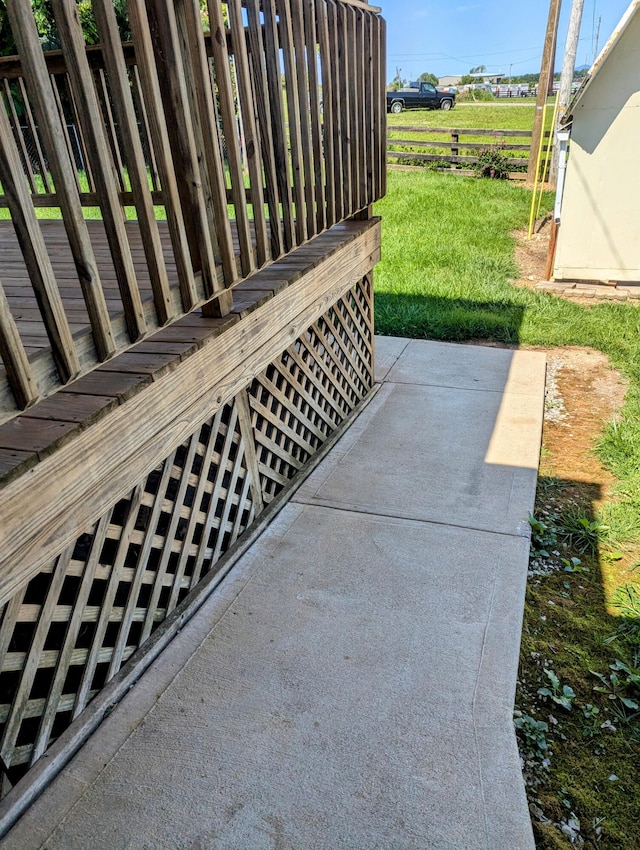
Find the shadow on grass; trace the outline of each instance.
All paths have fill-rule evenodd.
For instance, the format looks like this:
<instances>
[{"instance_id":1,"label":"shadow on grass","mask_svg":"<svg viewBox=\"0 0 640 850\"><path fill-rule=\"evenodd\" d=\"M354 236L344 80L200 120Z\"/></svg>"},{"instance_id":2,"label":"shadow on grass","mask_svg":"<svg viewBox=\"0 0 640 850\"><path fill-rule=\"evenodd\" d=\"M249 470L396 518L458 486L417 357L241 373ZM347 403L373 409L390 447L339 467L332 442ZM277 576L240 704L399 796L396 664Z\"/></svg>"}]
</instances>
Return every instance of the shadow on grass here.
<instances>
[{"instance_id":1,"label":"shadow on grass","mask_svg":"<svg viewBox=\"0 0 640 850\"><path fill-rule=\"evenodd\" d=\"M607 572L612 563L601 543L601 530L593 506L602 497L599 484L541 476L538 483L535 519L532 523L532 544L516 706L521 715L517 731L538 849L543 850L565 846L559 839L578 824L578 831L572 838L594 847L637 847L627 842L637 828L637 803L640 793L640 781L630 756L640 745L640 675L640 595L631 591L625 605L623 589L616 594L607 591L616 579Z\"/></svg>"},{"instance_id":2,"label":"shadow on grass","mask_svg":"<svg viewBox=\"0 0 640 850\"><path fill-rule=\"evenodd\" d=\"M453 341L484 340L517 346L520 340L520 333L525 307L508 301L476 301L463 298L450 298L428 294L412 295L376 292L375 310L376 334L402 336L412 338Z\"/></svg>"}]
</instances>

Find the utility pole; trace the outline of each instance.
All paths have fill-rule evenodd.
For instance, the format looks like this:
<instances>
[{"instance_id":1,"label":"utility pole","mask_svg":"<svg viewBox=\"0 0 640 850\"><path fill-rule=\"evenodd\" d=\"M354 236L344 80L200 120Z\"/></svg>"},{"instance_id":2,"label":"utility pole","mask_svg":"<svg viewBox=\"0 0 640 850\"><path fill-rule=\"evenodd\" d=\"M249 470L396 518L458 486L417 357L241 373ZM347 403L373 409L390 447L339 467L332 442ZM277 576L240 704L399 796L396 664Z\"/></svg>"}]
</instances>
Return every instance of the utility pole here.
<instances>
[{"instance_id":1,"label":"utility pole","mask_svg":"<svg viewBox=\"0 0 640 850\"><path fill-rule=\"evenodd\" d=\"M561 121L567 110L570 102L580 30L584 6L584 0L573 0L565 49L558 99L558 105L556 132L550 175L550 184L555 185L557 178L559 154L559 144L557 134L557 130L561 125Z\"/></svg>"},{"instance_id":2,"label":"utility pole","mask_svg":"<svg viewBox=\"0 0 640 850\"><path fill-rule=\"evenodd\" d=\"M601 19L601 15L598 19L598 24L595 42L594 57L594 64L598 57L599 39L600 35L601 23L602 17Z\"/></svg>"},{"instance_id":3,"label":"utility pole","mask_svg":"<svg viewBox=\"0 0 640 850\"><path fill-rule=\"evenodd\" d=\"M544 131L543 122L543 112L550 84L552 84L555 59L555 44L558 30L561 0L550 0L550 5L537 97L527 175L527 184L534 185L537 179L536 168L538 152L542 135Z\"/></svg>"}]
</instances>

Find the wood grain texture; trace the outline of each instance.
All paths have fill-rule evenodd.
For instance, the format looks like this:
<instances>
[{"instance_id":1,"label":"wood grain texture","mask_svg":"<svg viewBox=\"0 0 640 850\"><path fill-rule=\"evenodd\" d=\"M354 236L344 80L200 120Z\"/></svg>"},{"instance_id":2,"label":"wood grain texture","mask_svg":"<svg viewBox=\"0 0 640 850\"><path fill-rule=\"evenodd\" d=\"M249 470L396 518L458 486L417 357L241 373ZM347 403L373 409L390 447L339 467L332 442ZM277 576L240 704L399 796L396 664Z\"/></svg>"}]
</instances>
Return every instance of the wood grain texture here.
<instances>
[{"instance_id":1,"label":"wood grain texture","mask_svg":"<svg viewBox=\"0 0 640 850\"><path fill-rule=\"evenodd\" d=\"M276 297L202 346L176 368L120 404L112 413L79 433L78 438L29 470L29 480L13 480L0 491L0 513L8 518L0 530L0 585L4 599L50 557L51 549L67 545L79 523L86 525L96 520L106 505L125 494L143 474L194 430L195 424L241 390L291 340L326 311L353 284L367 274L379 258L379 223L372 221L341 225L345 242L316 263ZM19 506L27 497L27 482L29 507L23 511ZM87 469L85 457L94 457L96 462Z\"/></svg>"}]
</instances>

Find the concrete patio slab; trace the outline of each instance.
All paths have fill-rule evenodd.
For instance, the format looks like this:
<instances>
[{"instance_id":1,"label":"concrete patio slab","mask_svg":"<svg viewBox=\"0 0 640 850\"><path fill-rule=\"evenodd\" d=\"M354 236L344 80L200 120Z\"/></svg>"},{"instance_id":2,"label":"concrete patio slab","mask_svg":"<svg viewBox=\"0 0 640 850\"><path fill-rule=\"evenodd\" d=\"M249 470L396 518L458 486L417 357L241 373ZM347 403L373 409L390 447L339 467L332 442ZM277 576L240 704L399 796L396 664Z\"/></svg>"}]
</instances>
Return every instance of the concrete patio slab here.
<instances>
[{"instance_id":1,"label":"concrete patio slab","mask_svg":"<svg viewBox=\"0 0 640 850\"><path fill-rule=\"evenodd\" d=\"M378 347L387 377L375 398L209 600L3 842L5 850L40 847L49 850L177 850L516 850L534 850L512 719L529 543L527 513L533 508L533 446L539 451L544 386L543 355L523 359L501 350L447 345L452 378L440 368L442 386L426 386L417 379L426 355L422 344L389 342ZM449 384L469 382L473 356L477 355L486 386L479 390ZM521 453L524 466L512 465Z\"/></svg>"},{"instance_id":2,"label":"concrete patio slab","mask_svg":"<svg viewBox=\"0 0 640 850\"><path fill-rule=\"evenodd\" d=\"M473 346L444 346L444 355L436 343L412 341L392 367L382 389L355 425L358 430L347 436L298 491L296 498L310 503L335 506L344 509L464 526L509 534L529 534L528 516L535 494L542 421L540 387L544 385L544 357L535 352L519 352ZM430 370L428 352L435 352L435 367ZM472 386L477 373L482 390ZM451 373L444 371L448 361ZM476 373L472 364L480 363Z\"/></svg>"}]
</instances>

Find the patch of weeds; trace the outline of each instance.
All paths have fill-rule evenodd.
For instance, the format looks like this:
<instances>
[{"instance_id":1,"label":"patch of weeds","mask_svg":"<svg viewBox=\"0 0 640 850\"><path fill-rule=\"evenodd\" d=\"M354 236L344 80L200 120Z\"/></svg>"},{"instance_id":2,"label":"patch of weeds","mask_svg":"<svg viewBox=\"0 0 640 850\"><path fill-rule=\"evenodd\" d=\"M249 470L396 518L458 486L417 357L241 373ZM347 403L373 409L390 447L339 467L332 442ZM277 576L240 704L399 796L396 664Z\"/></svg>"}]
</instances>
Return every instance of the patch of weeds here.
<instances>
[{"instance_id":1,"label":"patch of weeds","mask_svg":"<svg viewBox=\"0 0 640 850\"><path fill-rule=\"evenodd\" d=\"M547 697L568 711L572 710L572 702L575 697L575 692L570 686L564 685L561 687L559 678L553 670L545 668L544 672L549 680L551 687L547 687L539 688L537 692L539 695Z\"/></svg>"},{"instance_id":2,"label":"patch of weeds","mask_svg":"<svg viewBox=\"0 0 640 850\"><path fill-rule=\"evenodd\" d=\"M617 589L612 603L619 611L621 616L635 622L630 622L631 630L640 640L640 587L630 584L625 584Z\"/></svg>"},{"instance_id":3,"label":"patch of weeds","mask_svg":"<svg viewBox=\"0 0 640 850\"><path fill-rule=\"evenodd\" d=\"M516 731L524 776L526 784L531 788L535 787L544 781L543 774L548 770L550 763L550 754L546 734L550 730L547 722L537 720L529 714L516 710L514 714L514 724Z\"/></svg>"},{"instance_id":4,"label":"patch of weeds","mask_svg":"<svg viewBox=\"0 0 640 850\"><path fill-rule=\"evenodd\" d=\"M598 520L590 520L575 509L569 509L562 517L558 532L558 538L566 547L583 554L596 555L600 537L610 529Z\"/></svg>"},{"instance_id":5,"label":"patch of weeds","mask_svg":"<svg viewBox=\"0 0 640 850\"><path fill-rule=\"evenodd\" d=\"M548 557L551 549L557 545L558 539L555 527L541 519L529 514L529 522L532 532L531 544L533 549L537 551L542 557Z\"/></svg>"},{"instance_id":6,"label":"patch of weeds","mask_svg":"<svg viewBox=\"0 0 640 850\"><path fill-rule=\"evenodd\" d=\"M619 658L609 666L610 673L605 674L595 671L590 671L602 684L594 686L594 691L605 694L611 702L611 709L620 722L631 723L640 716L640 705L635 697L640 698L640 669L630 666Z\"/></svg>"},{"instance_id":7,"label":"patch of weeds","mask_svg":"<svg viewBox=\"0 0 640 850\"><path fill-rule=\"evenodd\" d=\"M601 728L600 709L594 704L588 703L582 706L582 712L584 720L582 731L583 737L591 740L601 733Z\"/></svg>"}]
</instances>

